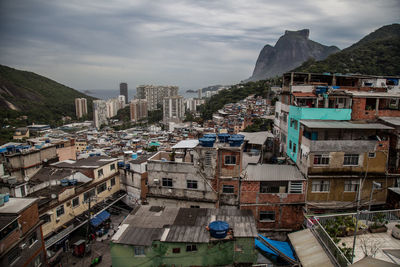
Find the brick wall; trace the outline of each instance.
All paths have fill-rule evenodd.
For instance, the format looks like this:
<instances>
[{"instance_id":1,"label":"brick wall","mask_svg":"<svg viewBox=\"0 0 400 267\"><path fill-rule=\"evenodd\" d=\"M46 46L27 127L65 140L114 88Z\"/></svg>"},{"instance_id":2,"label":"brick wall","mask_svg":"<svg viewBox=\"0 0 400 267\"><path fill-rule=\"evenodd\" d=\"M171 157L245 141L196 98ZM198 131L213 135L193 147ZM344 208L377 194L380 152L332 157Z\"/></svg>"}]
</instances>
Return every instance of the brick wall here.
<instances>
[{"instance_id":1,"label":"brick wall","mask_svg":"<svg viewBox=\"0 0 400 267\"><path fill-rule=\"evenodd\" d=\"M29 207L22 212L20 217L18 220L22 228L22 234L24 234L30 230L38 221L39 220L38 207L37 203L35 203Z\"/></svg>"}]
</instances>

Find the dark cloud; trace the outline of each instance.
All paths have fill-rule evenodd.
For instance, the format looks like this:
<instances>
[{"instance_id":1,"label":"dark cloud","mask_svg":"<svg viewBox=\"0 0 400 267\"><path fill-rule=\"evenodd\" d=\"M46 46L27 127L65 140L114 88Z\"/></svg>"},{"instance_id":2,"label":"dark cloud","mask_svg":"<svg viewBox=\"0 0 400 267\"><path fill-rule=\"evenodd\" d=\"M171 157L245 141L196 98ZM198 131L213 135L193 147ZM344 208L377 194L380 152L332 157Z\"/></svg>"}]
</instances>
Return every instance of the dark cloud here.
<instances>
[{"instance_id":1,"label":"dark cloud","mask_svg":"<svg viewBox=\"0 0 400 267\"><path fill-rule=\"evenodd\" d=\"M295 30L306 28L310 29L310 38L321 43L345 48L380 26L398 21L399 1L395 0L381 1L363 0L347 1L332 0L320 1L299 1L291 0L275 1L253 0L246 1L234 0L180 0L151 1L139 0L97 0L89 1L71 0L67 1L55 0L0 0L0 63L37 72L78 89L117 88L119 81L127 81L131 88L143 83L164 84L175 84L185 88L196 88L213 84L226 84L235 83L250 76L259 52L265 44L274 45L286 29Z\"/></svg>"}]
</instances>

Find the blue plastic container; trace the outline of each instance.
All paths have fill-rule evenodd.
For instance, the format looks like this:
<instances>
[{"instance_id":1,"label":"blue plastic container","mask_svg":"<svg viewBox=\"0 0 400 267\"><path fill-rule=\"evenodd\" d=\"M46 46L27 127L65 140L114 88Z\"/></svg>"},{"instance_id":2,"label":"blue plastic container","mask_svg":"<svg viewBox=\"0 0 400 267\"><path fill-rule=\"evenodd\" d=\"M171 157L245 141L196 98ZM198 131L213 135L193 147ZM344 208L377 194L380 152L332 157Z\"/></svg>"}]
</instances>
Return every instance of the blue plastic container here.
<instances>
[{"instance_id":1,"label":"blue plastic container","mask_svg":"<svg viewBox=\"0 0 400 267\"><path fill-rule=\"evenodd\" d=\"M227 143L230 137L230 134L224 133L222 134L218 134L218 138L221 143Z\"/></svg>"},{"instance_id":2,"label":"blue plastic container","mask_svg":"<svg viewBox=\"0 0 400 267\"><path fill-rule=\"evenodd\" d=\"M199 141L201 146L206 147L213 147L215 140L216 139L208 138L200 138Z\"/></svg>"},{"instance_id":3,"label":"blue plastic container","mask_svg":"<svg viewBox=\"0 0 400 267\"><path fill-rule=\"evenodd\" d=\"M5 203L9 201L9 194L8 193L4 195L4 201Z\"/></svg>"},{"instance_id":4,"label":"blue plastic container","mask_svg":"<svg viewBox=\"0 0 400 267\"><path fill-rule=\"evenodd\" d=\"M214 221L210 223L209 226L210 235L215 238L225 238L227 235L229 229L229 225L227 222L223 221Z\"/></svg>"}]
</instances>

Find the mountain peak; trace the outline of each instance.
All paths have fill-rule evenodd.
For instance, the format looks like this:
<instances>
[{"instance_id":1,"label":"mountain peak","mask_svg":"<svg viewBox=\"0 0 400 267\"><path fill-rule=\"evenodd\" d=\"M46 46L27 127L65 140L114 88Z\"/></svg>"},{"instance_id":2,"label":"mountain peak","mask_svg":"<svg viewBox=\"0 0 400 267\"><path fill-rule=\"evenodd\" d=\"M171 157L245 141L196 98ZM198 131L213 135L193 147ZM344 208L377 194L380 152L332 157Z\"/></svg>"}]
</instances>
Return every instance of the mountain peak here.
<instances>
[{"instance_id":1,"label":"mountain peak","mask_svg":"<svg viewBox=\"0 0 400 267\"><path fill-rule=\"evenodd\" d=\"M253 81L261 80L281 74L294 68L311 58L319 60L325 59L329 55L340 50L334 46L326 46L309 39L309 29L303 29L298 31L292 31L286 30L284 35L280 37L275 46L265 45L259 54L253 74L248 80Z\"/></svg>"},{"instance_id":2,"label":"mountain peak","mask_svg":"<svg viewBox=\"0 0 400 267\"><path fill-rule=\"evenodd\" d=\"M303 30L294 31L286 30L284 35L287 36L299 36L303 37L307 39L309 38L309 29L301 29Z\"/></svg>"}]
</instances>

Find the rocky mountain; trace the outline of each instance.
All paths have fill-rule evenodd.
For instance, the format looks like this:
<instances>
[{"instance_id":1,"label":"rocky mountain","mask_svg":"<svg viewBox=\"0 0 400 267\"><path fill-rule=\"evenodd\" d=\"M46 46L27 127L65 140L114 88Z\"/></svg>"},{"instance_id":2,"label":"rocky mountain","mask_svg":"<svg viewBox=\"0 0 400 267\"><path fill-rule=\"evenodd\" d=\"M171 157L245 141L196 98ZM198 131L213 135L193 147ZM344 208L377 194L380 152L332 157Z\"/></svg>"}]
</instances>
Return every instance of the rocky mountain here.
<instances>
[{"instance_id":1,"label":"rocky mountain","mask_svg":"<svg viewBox=\"0 0 400 267\"><path fill-rule=\"evenodd\" d=\"M39 75L32 72L18 70L0 64L0 112L1 124L6 124L20 116L24 115L28 117L27 123L46 123L54 125L59 123L63 116L75 117L75 105L74 98L85 97L88 101L88 111L91 112L93 97L88 96L78 91L63 85L45 77Z\"/></svg>"},{"instance_id":2,"label":"rocky mountain","mask_svg":"<svg viewBox=\"0 0 400 267\"><path fill-rule=\"evenodd\" d=\"M319 61L313 60L308 60L299 67L294 70L297 71L308 72L355 73L374 75L400 75L400 24L393 24L384 26L369 34L353 45L335 54L331 55L324 60Z\"/></svg>"},{"instance_id":3,"label":"rocky mountain","mask_svg":"<svg viewBox=\"0 0 400 267\"><path fill-rule=\"evenodd\" d=\"M326 46L309 39L309 30L307 29L296 31L285 31L284 35L280 37L275 46L267 45L262 49L257 60L255 68L251 77L246 81L255 81L264 79L278 75L280 75L285 72L293 69L309 59L313 58L317 60L321 60L334 53L341 51L335 46Z\"/></svg>"}]
</instances>

